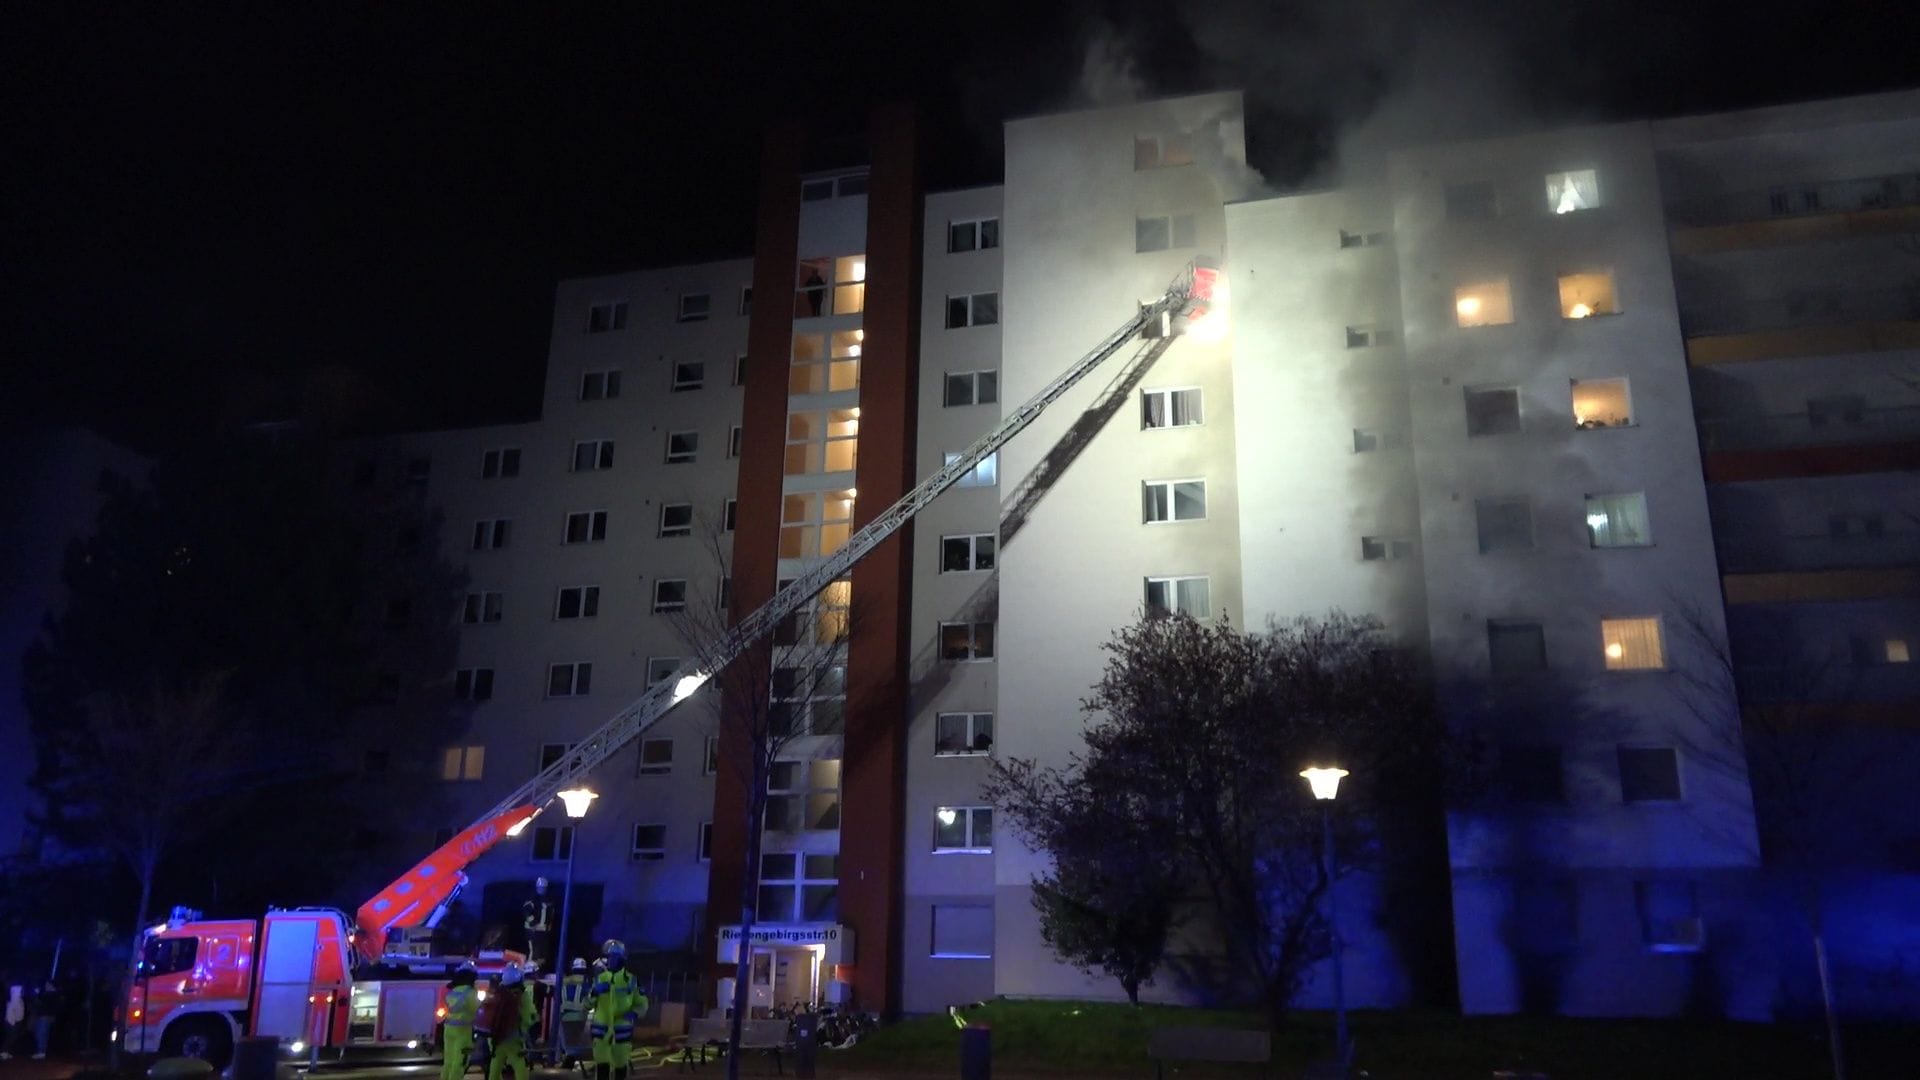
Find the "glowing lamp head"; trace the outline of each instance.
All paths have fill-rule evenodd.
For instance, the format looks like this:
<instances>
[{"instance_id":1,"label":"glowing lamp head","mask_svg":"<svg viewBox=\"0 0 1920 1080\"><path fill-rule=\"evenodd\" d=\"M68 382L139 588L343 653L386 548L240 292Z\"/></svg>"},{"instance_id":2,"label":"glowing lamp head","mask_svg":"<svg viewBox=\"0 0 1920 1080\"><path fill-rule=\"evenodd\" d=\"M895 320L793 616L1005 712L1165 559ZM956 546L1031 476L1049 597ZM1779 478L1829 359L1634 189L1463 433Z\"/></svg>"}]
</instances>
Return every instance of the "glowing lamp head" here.
<instances>
[{"instance_id":1,"label":"glowing lamp head","mask_svg":"<svg viewBox=\"0 0 1920 1080\"><path fill-rule=\"evenodd\" d=\"M1482 303L1479 297L1470 295L1459 298L1456 303L1456 311L1460 316L1471 318L1476 316L1481 312Z\"/></svg>"},{"instance_id":2,"label":"glowing lamp head","mask_svg":"<svg viewBox=\"0 0 1920 1080\"><path fill-rule=\"evenodd\" d=\"M709 676L703 672L696 672L695 674L684 676L677 681L672 694L672 701L678 702L693 694L708 680Z\"/></svg>"},{"instance_id":3,"label":"glowing lamp head","mask_svg":"<svg viewBox=\"0 0 1920 1080\"><path fill-rule=\"evenodd\" d=\"M299 1054L305 1052L307 1045L303 1040L294 1040L289 1047L290 1051L294 1054Z\"/></svg>"},{"instance_id":4,"label":"glowing lamp head","mask_svg":"<svg viewBox=\"0 0 1920 1080\"><path fill-rule=\"evenodd\" d=\"M593 801L599 797L595 792L583 787L558 792L558 796L564 805L567 815L571 819L578 819L584 817ZM543 887L545 883L544 877L540 882Z\"/></svg>"},{"instance_id":5,"label":"glowing lamp head","mask_svg":"<svg viewBox=\"0 0 1920 1080\"><path fill-rule=\"evenodd\" d=\"M937 817L941 825L948 826L954 824L957 819L957 814L955 810L951 808L940 808L937 812Z\"/></svg>"},{"instance_id":6,"label":"glowing lamp head","mask_svg":"<svg viewBox=\"0 0 1920 1080\"><path fill-rule=\"evenodd\" d=\"M1315 800L1330 801L1336 798L1340 779L1350 774L1346 770L1336 767L1311 767L1301 771L1299 775L1309 781Z\"/></svg>"},{"instance_id":7,"label":"glowing lamp head","mask_svg":"<svg viewBox=\"0 0 1920 1080\"><path fill-rule=\"evenodd\" d=\"M1605 650L1605 654L1609 660L1618 660L1622 658L1624 654L1624 649L1621 643L1617 642L1607 643Z\"/></svg>"},{"instance_id":8,"label":"glowing lamp head","mask_svg":"<svg viewBox=\"0 0 1920 1080\"><path fill-rule=\"evenodd\" d=\"M1592 307L1585 303L1576 303L1569 309L1568 313L1569 317L1578 319L1589 317L1594 313Z\"/></svg>"},{"instance_id":9,"label":"glowing lamp head","mask_svg":"<svg viewBox=\"0 0 1920 1080\"><path fill-rule=\"evenodd\" d=\"M855 281L864 281L866 274L866 264L862 261L853 263L852 270L852 279Z\"/></svg>"}]
</instances>

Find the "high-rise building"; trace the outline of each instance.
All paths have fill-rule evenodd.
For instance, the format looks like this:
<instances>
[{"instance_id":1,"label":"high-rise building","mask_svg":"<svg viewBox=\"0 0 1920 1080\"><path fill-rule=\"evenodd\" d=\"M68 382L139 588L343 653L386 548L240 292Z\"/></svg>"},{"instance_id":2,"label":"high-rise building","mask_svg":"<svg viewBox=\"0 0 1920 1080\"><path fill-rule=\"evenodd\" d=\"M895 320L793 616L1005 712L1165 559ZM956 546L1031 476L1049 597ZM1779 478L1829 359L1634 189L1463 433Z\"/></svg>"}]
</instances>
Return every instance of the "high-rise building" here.
<instances>
[{"instance_id":1,"label":"high-rise building","mask_svg":"<svg viewBox=\"0 0 1920 1080\"><path fill-rule=\"evenodd\" d=\"M472 577L451 691L474 702L470 734L432 766L476 814L686 656L687 611L749 611L1025 401L1202 256L1222 259L1233 290L1227 334L1181 337L1149 363L1116 358L826 591L793 635L831 646L826 668L770 673L773 698L808 702L802 730L771 777L750 969L756 1005L823 996L881 1010L928 1011L990 994L1111 995L1108 985L1054 962L1039 938L1030 887L1046 856L1023 848L979 795L995 754L1065 762L1110 632L1150 611L1175 610L1249 626L1337 609L1371 616L1430 660L1443 712L1490 748L1498 796L1450 812L1429 912L1451 942L1461 1004L1470 1011L1770 1013L1799 954L1778 943L1732 681L1762 624L1843 646L1856 715L1910 715L1920 618L1913 575L1919 395L1920 93L1671 121L1604 125L1402 150L1339 189L1274 196L1247 167L1239 95L1222 93L1010 121L1002 186L923 191L915 116L882 109L854 144L781 128L767 140L753 258L566 282L558 290L543 417L530 425L422 434L367 448L420 475ZM746 783L717 749L713 712L693 701L595 778L603 799L578 826L575 941L614 935L721 977L739 942ZM1350 998L1388 1006L1420 995L1405 944L1378 928L1381 882L1343 883ZM545 817L474 867L484 920L510 924L533 876L561 874L575 839ZM1912 884L1883 867L1860 895Z\"/></svg>"}]
</instances>

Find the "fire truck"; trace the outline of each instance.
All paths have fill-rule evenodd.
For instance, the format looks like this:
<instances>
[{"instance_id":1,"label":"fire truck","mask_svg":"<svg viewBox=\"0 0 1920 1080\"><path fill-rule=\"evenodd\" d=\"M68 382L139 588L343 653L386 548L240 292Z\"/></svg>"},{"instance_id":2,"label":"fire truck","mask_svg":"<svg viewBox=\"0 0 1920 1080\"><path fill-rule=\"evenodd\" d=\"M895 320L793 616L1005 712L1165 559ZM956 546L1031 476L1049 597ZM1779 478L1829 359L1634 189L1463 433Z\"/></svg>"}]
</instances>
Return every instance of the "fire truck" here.
<instances>
[{"instance_id":1,"label":"fire truck","mask_svg":"<svg viewBox=\"0 0 1920 1080\"><path fill-rule=\"evenodd\" d=\"M836 552L777 592L766 604L737 621L705 660L688 661L348 916L331 908L275 909L258 918L210 920L183 908L141 934L136 975L124 1013L124 1044L130 1051L201 1057L223 1068L239 1036L272 1036L293 1054L353 1046L419 1048L435 1039L444 982L464 957L435 957L421 944L468 880L463 870L505 837L516 836L564 790L580 782L698 690L715 671L736 659L1026 427L1083 378L1132 342L1142 342L1133 364L1150 365L1179 336L1216 337L1225 332L1226 281L1218 265L1203 259L1189 264L1162 295L1139 305L1137 312L993 429L862 527ZM519 954L495 952L477 958L480 975L494 975Z\"/></svg>"}]
</instances>

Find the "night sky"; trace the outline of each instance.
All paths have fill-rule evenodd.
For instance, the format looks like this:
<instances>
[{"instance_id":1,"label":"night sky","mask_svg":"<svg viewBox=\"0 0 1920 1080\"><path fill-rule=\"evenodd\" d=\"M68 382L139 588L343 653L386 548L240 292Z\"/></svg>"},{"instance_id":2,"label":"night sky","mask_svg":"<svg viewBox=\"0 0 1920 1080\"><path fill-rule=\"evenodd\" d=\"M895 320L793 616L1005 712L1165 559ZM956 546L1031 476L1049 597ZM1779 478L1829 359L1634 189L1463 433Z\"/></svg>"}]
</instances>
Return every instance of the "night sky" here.
<instances>
[{"instance_id":1,"label":"night sky","mask_svg":"<svg viewBox=\"0 0 1920 1080\"><path fill-rule=\"evenodd\" d=\"M1125 96L1242 86L1249 92L1251 155L1276 189L1329 181L1363 136L1472 135L1514 126L1661 115L1920 85L1920 4L1307 2L857 4L398 4L114 5L10 1L0 6L0 322L6 419L90 424L149 449L167 445L223 415L281 410L313 372L337 368L411 427L528 419L536 410L556 279L750 253L758 135L768 120L804 114L832 127L874 101L914 98L928 114L935 187L996 180L1001 119Z\"/></svg>"}]
</instances>

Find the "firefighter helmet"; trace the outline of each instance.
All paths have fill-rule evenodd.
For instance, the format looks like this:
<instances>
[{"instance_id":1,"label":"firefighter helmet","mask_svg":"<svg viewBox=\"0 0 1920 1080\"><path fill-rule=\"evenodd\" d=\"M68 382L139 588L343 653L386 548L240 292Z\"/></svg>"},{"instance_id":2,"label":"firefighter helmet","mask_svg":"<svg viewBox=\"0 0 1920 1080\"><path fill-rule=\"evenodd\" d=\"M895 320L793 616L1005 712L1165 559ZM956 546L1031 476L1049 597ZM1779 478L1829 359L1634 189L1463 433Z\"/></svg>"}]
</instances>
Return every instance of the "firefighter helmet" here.
<instances>
[{"instance_id":1,"label":"firefighter helmet","mask_svg":"<svg viewBox=\"0 0 1920 1080\"><path fill-rule=\"evenodd\" d=\"M586 960L581 957L575 957L571 964L571 970L575 972L585 972L588 966Z\"/></svg>"},{"instance_id":2,"label":"firefighter helmet","mask_svg":"<svg viewBox=\"0 0 1920 1080\"><path fill-rule=\"evenodd\" d=\"M543 892L548 888L549 882L544 876L536 877L535 887L538 892Z\"/></svg>"},{"instance_id":3,"label":"firefighter helmet","mask_svg":"<svg viewBox=\"0 0 1920 1080\"><path fill-rule=\"evenodd\" d=\"M522 981L523 975L521 965L517 962L509 961L502 968L500 976L500 982L502 986L516 986Z\"/></svg>"},{"instance_id":4,"label":"firefighter helmet","mask_svg":"<svg viewBox=\"0 0 1920 1080\"><path fill-rule=\"evenodd\" d=\"M602 951L603 955L609 958L617 957L624 959L628 953L624 943L616 939L609 939L604 943Z\"/></svg>"}]
</instances>

